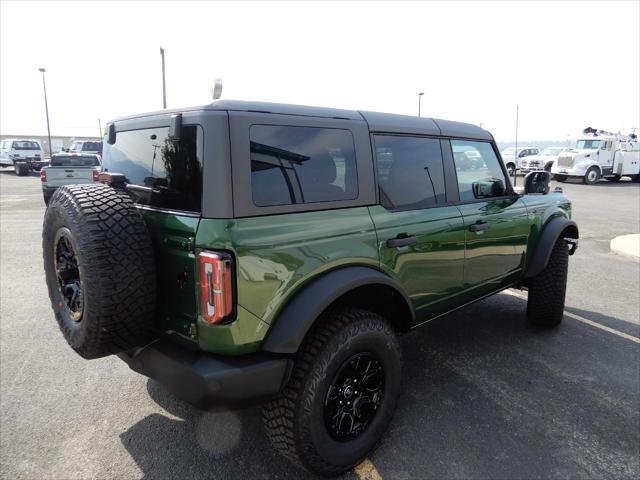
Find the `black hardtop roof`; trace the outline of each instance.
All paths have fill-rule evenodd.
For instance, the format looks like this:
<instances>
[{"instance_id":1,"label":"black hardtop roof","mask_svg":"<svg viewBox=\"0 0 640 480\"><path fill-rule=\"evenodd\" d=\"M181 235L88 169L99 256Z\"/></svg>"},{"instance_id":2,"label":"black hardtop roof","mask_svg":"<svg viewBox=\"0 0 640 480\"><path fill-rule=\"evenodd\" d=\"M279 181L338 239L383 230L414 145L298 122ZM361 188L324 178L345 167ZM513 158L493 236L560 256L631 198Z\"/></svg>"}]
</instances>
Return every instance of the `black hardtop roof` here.
<instances>
[{"instance_id":1,"label":"black hardtop roof","mask_svg":"<svg viewBox=\"0 0 640 480\"><path fill-rule=\"evenodd\" d=\"M218 110L267 113L338 119L366 121L371 132L404 133L426 135L439 135L486 140L493 140L492 134L476 125L446 120L378 112L373 112L277 103L231 100L219 100L210 104L187 108L163 110L117 118L115 122L143 117L174 114L184 112L208 110Z\"/></svg>"}]
</instances>

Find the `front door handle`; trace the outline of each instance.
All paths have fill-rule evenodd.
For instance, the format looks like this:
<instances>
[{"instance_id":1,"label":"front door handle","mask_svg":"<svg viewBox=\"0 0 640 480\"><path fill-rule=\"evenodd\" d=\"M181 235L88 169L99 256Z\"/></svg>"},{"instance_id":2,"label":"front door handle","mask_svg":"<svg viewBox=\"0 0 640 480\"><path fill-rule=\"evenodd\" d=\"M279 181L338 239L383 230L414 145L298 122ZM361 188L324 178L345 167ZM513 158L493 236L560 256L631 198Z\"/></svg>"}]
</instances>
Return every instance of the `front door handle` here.
<instances>
[{"instance_id":1,"label":"front door handle","mask_svg":"<svg viewBox=\"0 0 640 480\"><path fill-rule=\"evenodd\" d=\"M413 245L417 243L417 237L412 235L403 234L399 234L396 238L388 239L386 243L388 248L395 248Z\"/></svg>"},{"instance_id":2,"label":"front door handle","mask_svg":"<svg viewBox=\"0 0 640 480\"><path fill-rule=\"evenodd\" d=\"M482 220L478 220L475 224L472 224L469 228L469 230L473 232L477 232L489 229L491 224L486 221Z\"/></svg>"}]
</instances>

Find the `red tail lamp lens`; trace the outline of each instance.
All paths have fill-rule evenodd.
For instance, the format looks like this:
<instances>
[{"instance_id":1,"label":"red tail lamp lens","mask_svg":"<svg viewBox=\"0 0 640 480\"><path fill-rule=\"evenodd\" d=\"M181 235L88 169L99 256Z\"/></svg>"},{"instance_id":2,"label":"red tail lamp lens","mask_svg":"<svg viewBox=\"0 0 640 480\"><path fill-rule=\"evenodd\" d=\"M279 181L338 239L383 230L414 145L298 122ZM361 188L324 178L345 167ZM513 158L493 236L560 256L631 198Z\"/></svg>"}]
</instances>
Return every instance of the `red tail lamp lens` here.
<instances>
[{"instance_id":1,"label":"red tail lamp lens","mask_svg":"<svg viewBox=\"0 0 640 480\"><path fill-rule=\"evenodd\" d=\"M40 169L40 179L43 183L47 181L47 178L46 171L42 169L41 171Z\"/></svg>"},{"instance_id":2,"label":"red tail lamp lens","mask_svg":"<svg viewBox=\"0 0 640 480\"><path fill-rule=\"evenodd\" d=\"M100 177L100 174L97 169L96 171L94 168L93 172L92 177L93 182L98 182Z\"/></svg>"},{"instance_id":3,"label":"red tail lamp lens","mask_svg":"<svg viewBox=\"0 0 640 480\"><path fill-rule=\"evenodd\" d=\"M223 253L203 252L199 254L200 262L201 300L201 315L206 322L212 324L216 324L221 322L233 313L232 260L230 255Z\"/></svg>"}]
</instances>

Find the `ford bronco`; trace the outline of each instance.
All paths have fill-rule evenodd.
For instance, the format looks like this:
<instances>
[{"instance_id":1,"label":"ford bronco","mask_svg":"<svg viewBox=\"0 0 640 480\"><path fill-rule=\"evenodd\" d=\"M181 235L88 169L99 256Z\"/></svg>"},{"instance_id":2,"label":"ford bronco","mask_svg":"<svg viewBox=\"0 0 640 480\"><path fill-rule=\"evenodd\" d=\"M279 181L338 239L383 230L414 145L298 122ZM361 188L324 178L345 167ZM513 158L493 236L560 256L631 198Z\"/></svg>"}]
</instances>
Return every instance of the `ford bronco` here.
<instances>
[{"instance_id":1,"label":"ford bronco","mask_svg":"<svg viewBox=\"0 0 640 480\"><path fill-rule=\"evenodd\" d=\"M159 382L179 397L201 408L234 408L254 402L262 403L265 428L275 448L298 465L321 475L337 475L357 465L373 450L391 421L401 387L401 352L398 335L507 288L528 289L527 319L537 325L553 328L562 321L569 255L577 249L578 227L571 219L571 204L559 188L550 193L548 171L530 172L519 192L514 189L491 134L477 126L450 121L380 113L252 102L219 101L202 107L137 115L115 120L105 128L103 167L96 184L60 186L51 198L43 223L43 254L47 285L55 318L69 345L87 360L116 353L130 368Z\"/></svg>"}]
</instances>

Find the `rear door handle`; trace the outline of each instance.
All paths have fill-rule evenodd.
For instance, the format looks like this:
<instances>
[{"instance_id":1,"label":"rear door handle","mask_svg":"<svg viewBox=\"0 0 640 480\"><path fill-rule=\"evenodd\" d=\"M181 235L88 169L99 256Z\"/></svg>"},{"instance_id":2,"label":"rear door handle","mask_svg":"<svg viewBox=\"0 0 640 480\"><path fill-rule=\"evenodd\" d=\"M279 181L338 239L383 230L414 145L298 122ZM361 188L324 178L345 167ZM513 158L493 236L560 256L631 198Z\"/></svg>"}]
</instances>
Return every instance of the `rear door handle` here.
<instances>
[{"instance_id":1,"label":"rear door handle","mask_svg":"<svg viewBox=\"0 0 640 480\"><path fill-rule=\"evenodd\" d=\"M386 243L387 247L392 248L396 248L406 246L413 245L417 243L417 237L412 235L411 236L406 234L399 234L396 238L388 239Z\"/></svg>"},{"instance_id":2,"label":"rear door handle","mask_svg":"<svg viewBox=\"0 0 640 480\"><path fill-rule=\"evenodd\" d=\"M478 220L475 224L472 224L469 228L470 231L475 232L486 230L490 228L490 224L486 221L482 220Z\"/></svg>"}]
</instances>

